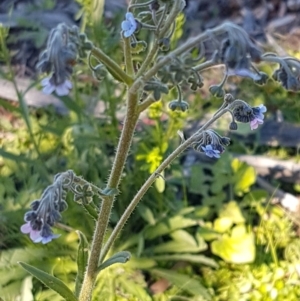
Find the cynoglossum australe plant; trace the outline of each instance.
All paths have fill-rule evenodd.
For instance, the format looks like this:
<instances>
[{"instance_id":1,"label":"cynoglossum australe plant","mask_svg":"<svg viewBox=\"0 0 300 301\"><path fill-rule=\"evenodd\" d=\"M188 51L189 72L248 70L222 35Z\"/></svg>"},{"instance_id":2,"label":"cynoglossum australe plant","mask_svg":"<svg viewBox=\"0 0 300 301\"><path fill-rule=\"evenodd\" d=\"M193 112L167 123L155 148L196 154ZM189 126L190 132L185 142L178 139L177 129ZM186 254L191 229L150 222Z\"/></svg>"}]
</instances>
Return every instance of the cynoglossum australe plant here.
<instances>
[{"instance_id":1,"label":"cynoglossum australe plant","mask_svg":"<svg viewBox=\"0 0 300 301\"><path fill-rule=\"evenodd\" d=\"M230 130L238 130L238 122L249 123L251 129L255 129L264 121L265 106L252 107L246 102L225 93L224 86L229 76L237 76L248 77L258 84L265 84L269 76L257 69L254 64L264 61L280 65L272 76L287 89L295 91L300 90L300 62L293 57L279 57L272 53L263 54L243 29L234 24L228 22L200 34L190 39L175 49L170 50L170 43L176 23L176 19L185 6L185 0L152 0L145 2L131 1L121 27L121 37L124 56L124 64L114 61L100 49L94 46L84 33L80 33L76 27L71 28L63 24L52 30L49 37L46 50L42 53L38 66L41 71L51 75L42 81L43 91L48 94L54 92L60 95L67 95L72 88L70 78L78 58L88 57L88 62L96 79L100 80L109 73L114 79L127 86L126 103L126 113L113 164L105 187L99 188L79 177L72 170L55 175L53 184L47 187L39 200L33 202L30 211L25 214L25 225L21 226L22 233L28 233L34 242L48 243L57 237L50 228L62 217L60 213L67 209L65 198L68 192L74 193L74 202L86 207L96 222L93 238L90 248L81 233L77 262L78 266L75 294L58 279L22 262L24 268L67 300L75 300L86 301L91 300L94 285L99 272L112 264L126 262L131 255L126 251L120 252L106 260L106 256L133 211L154 182L178 155L190 147L213 158L219 158L230 142L229 138L223 137L214 130L209 129L212 123L227 113L231 115ZM113 204L119 193L118 188L140 114L154 103L161 100L173 88L177 89L177 98L168 104L169 110L188 111L188 103L184 101L182 93L187 87L195 91L203 86L202 70L224 64L224 77L220 84L211 86L209 90L214 96L223 98L223 103L212 118L186 140L181 135L182 143L170 154L162 162L149 177L134 196L104 244L104 240ZM216 47L210 59L205 57L205 44L208 40ZM147 31L153 38L147 43L138 39L138 31ZM102 199L100 209L92 202L95 197ZM196 58L190 54L195 48L199 54Z\"/></svg>"}]
</instances>

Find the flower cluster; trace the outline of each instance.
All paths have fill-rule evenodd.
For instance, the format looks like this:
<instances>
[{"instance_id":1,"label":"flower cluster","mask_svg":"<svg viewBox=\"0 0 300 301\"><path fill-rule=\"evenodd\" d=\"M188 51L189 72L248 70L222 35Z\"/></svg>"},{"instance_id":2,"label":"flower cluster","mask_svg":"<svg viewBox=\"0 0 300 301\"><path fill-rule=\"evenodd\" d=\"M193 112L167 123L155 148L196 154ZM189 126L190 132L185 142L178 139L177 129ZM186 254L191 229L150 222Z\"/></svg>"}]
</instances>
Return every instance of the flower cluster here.
<instances>
[{"instance_id":1,"label":"flower cluster","mask_svg":"<svg viewBox=\"0 0 300 301\"><path fill-rule=\"evenodd\" d=\"M25 213L24 219L26 223L21 226L21 233L28 234L33 242L37 243L41 242L45 244L60 236L57 234L53 234L52 228L56 222L62 218L60 213L66 210L68 206L65 200L67 192L66 187L68 187L64 184L65 176L66 175L69 176L73 174L71 172L67 172L63 174L59 174L54 177L54 183L46 188L43 193L40 199L36 200L31 203L31 210Z\"/></svg>"},{"instance_id":2,"label":"flower cluster","mask_svg":"<svg viewBox=\"0 0 300 301\"><path fill-rule=\"evenodd\" d=\"M228 37L223 41L220 52L220 58L222 63L224 63L227 69L227 75L230 76L235 75L243 77L249 77L255 81L260 80L262 75L257 70L252 68L251 61L258 63L261 59L261 52L259 49L252 41L244 30L236 26L231 24L228 28Z\"/></svg>"},{"instance_id":3,"label":"flower cluster","mask_svg":"<svg viewBox=\"0 0 300 301\"><path fill-rule=\"evenodd\" d=\"M56 92L57 95L62 96L67 95L72 87L72 85L69 79L73 71L73 66L75 65L77 58L79 44L76 36L78 36L78 31L77 27L70 28L64 24L60 24L52 30L49 36L46 50L43 51L40 57L37 67L41 72L50 74L50 76L42 80L43 92L46 94L50 94Z\"/></svg>"},{"instance_id":4,"label":"flower cluster","mask_svg":"<svg viewBox=\"0 0 300 301\"><path fill-rule=\"evenodd\" d=\"M36 200L31 203L31 210L25 213L24 219L26 223L21 226L21 233L28 234L33 242L37 243L41 242L45 244L60 236L57 234L53 234L52 227L62 218L60 213L66 210L68 206L65 200L67 195L67 192L70 191L74 193L74 201L84 206L92 202L94 194L91 185L75 175L73 171L70 170L63 173L57 174L54 178L54 182L45 189L40 199Z\"/></svg>"},{"instance_id":5,"label":"flower cluster","mask_svg":"<svg viewBox=\"0 0 300 301\"><path fill-rule=\"evenodd\" d=\"M61 216L60 212L61 212L67 209L67 204L63 198L59 198L59 187L55 187L55 185L50 185L44 192L40 200L36 200L31 203L31 211L26 212L24 219L27 224L21 225L21 233L28 234L33 242L37 243L41 242L45 244L60 236L57 234L53 234L51 227L58 221L60 220Z\"/></svg>"},{"instance_id":6,"label":"flower cluster","mask_svg":"<svg viewBox=\"0 0 300 301\"><path fill-rule=\"evenodd\" d=\"M219 134L212 130L207 130L199 137L200 139L196 141L193 145L193 148L197 151L204 152L208 157L213 158L220 158L220 154L221 154L225 151L225 147L229 145L231 140L227 137L223 137L219 135Z\"/></svg>"},{"instance_id":7,"label":"flower cluster","mask_svg":"<svg viewBox=\"0 0 300 301\"><path fill-rule=\"evenodd\" d=\"M264 114L267 110L265 106L261 104L257 107L250 107L247 103L243 103L238 105L233 109L233 115L235 119L236 120L243 123L250 123L250 126L251 130L257 129L260 124L263 124L264 116Z\"/></svg>"}]
</instances>

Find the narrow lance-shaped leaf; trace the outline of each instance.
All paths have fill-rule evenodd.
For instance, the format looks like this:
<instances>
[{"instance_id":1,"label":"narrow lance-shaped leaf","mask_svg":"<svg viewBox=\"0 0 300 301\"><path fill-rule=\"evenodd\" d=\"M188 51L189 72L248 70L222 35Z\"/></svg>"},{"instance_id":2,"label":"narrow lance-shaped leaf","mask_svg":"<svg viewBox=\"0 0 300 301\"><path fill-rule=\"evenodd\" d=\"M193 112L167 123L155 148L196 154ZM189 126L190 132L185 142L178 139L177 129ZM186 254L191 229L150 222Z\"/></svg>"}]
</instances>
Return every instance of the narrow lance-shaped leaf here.
<instances>
[{"instance_id":1,"label":"narrow lance-shaped leaf","mask_svg":"<svg viewBox=\"0 0 300 301\"><path fill-rule=\"evenodd\" d=\"M98 213L94 207L90 204L82 204L82 205L88 214L96 221L98 216Z\"/></svg>"},{"instance_id":2,"label":"narrow lance-shaped leaf","mask_svg":"<svg viewBox=\"0 0 300 301\"><path fill-rule=\"evenodd\" d=\"M61 296L67 301L78 301L74 294L72 292L62 281L55 277L45 272L34 267L23 262L19 262L20 265L28 272L48 287L56 292Z\"/></svg>"},{"instance_id":3,"label":"narrow lance-shaped leaf","mask_svg":"<svg viewBox=\"0 0 300 301\"><path fill-rule=\"evenodd\" d=\"M98 272L99 272L104 269L114 264L119 263L125 263L129 260L131 256L130 252L126 251L122 251L115 254L111 257L98 266Z\"/></svg>"},{"instance_id":4,"label":"narrow lance-shaped leaf","mask_svg":"<svg viewBox=\"0 0 300 301\"><path fill-rule=\"evenodd\" d=\"M79 244L77 254L77 274L75 284L75 294L78 298L80 292L83 281L84 274L88 259L88 244L87 240L85 236L82 232L78 231L76 231L79 237Z\"/></svg>"}]
</instances>

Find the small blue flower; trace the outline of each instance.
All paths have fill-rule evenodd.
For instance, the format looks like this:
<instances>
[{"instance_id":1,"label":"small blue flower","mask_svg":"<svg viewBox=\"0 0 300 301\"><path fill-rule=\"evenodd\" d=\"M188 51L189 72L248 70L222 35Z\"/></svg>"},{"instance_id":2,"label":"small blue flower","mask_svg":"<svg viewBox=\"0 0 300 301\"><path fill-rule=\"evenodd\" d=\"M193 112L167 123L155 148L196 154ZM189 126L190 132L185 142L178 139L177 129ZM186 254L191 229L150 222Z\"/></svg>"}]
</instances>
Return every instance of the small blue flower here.
<instances>
[{"instance_id":1,"label":"small blue flower","mask_svg":"<svg viewBox=\"0 0 300 301\"><path fill-rule=\"evenodd\" d=\"M263 115L267 110L265 106L261 104L257 107L252 108L253 116L251 119L252 119L250 122L250 126L251 130L257 129L260 124L263 124L264 115Z\"/></svg>"},{"instance_id":2,"label":"small blue flower","mask_svg":"<svg viewBox=\"0 0 300 301\"><path fill-rule=\"evenodd\" d=\"M58 96L64 96L69 94L69 90L72 88L72 84L67 78L63 83L56 85L54 82L53 78L45 77L41 82L42 87L43 85L43 93L48 94L50 94L54 92L55 91Z\"/></svg>"},{"instance_id":3,"label":"small blue flower","mask_svg":"<svg viewBox=\"0 0 300 301\"><path fill-rule=\"evenodd\" d=\"M131 36L137 30L138 24L133 15L131 12L127 12L126 15L126 20L122 22L121 27L124 33L124 37L127 38Z\"/></svg>"},{"instance_id":4,"label":"small blue flower","mask_svg":"<svg viewBox=\"0 0 300 301\"><path fill-rule=\"evenodd\" d=\"M203 151L204 151L207 156L211 158L215 157L216 158L220 158L220 150L216 149L213 145L209 144L205 146L201 146Z\"/></svg>"},{"instance_id":5,"label":"small blue flower","mask_svg":"<svg viewBox=\"0 0 300 301\"><path fill-rule=\"evenodd\" d=\"M29 234L32 241L36 243L43 242L41 243L45 244L52 241L54 239L59 237L61 235L57 234L53 234L51 228L47 229L46 231L44 230L45 226L43 226L41 230L34 230L30 222L25 223L27 224L22 225L21 230L21 232L25 234Z\"/></svg>"}]
</instances>

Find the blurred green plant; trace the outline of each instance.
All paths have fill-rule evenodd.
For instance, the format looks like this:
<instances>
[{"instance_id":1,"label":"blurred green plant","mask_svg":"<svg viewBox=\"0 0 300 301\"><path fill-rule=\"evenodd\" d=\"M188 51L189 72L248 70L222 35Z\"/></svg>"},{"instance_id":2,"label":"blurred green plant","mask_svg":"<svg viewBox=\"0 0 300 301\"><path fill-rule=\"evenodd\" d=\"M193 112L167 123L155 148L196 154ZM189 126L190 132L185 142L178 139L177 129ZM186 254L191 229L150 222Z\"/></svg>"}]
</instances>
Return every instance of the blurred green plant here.
<instances>
[{"instance_id":1,"label":"blurred green plant","mask_svg":"<svg viewBox=\"0 0 300 301\"><path fill-rule=\"evenodd\" d=\"M179 66L165 63L172 75L168 85L158 82L156 78L148 82L147 96L141 95L138 105L140 113L149 107L134 137L134 143L124 169L119 176L123 178L118 190L123 192L114 203L110 225L105 235L106 244L102 252L100 262L94 268L102 274L97 279L94 291L94 300L99 300L99 296L106 300L230 300L274 300L278 298L298 298L299 266L298 240L293 230L292 223L280 209L270 206L265 208L266 194L250 189L255 182L255 173L253 168L225 154L214 165L196 163L191 167L189 179L184 179L181 163L174 159L172 169L159 168L171 151L185 144L184 135L180 133L180 141L174 138L188 118L187 103L176 96L176 108L185 108L180 111L167 110L166 105L150 95L163 95L185 76L189 74L190 58L182 57ZM86 67L76 67L73 74L74 98L64 95L61 99L70 112L64 116L58 116L52 108L35 110L28 108L24 100L24 93L17 90L20 106L16 107L1 100L8 118L0 118L2 132L0 155L0 197L4 199L0 213L1 256L0 265L0 288L7 300L13 300L18 297L25 299L62 300L51 288L66 299L77 300L80 293L83 281L96 219L100 208L115 197L116 190L109 186L94 197L91 203L85 205L81 198L80 206L67 197L68 209L64 214L64 224L57 223L56 227L59 233L64 233L63 237L46 246L32 245L18 232L25 210L33 199L38 199L46 185L50 185L52 175L70 169L94 186L103 187L114 159L116 138L121 126L117 112L123 109L123 101L128 89L116 82L115 78L124 81L131 90L133 78L125 75L124 68L129 74L143 69L148 64L152 69L151 60L145 62L138 56L135 61L142 64L131 65L131 46L124 37L125 69L122 63L114 65L103 53L102 48L120 63L123 54L118 45L119 32L101 27L94 29L104 33L96 37L101 49L92 48L95 61L104 61L112 75L104 78L100 87L90 75L85 75ZM137 191L151 173L147 189L155 182L155 189L150 189L123 232L122 238L112 246L110 239L132 198L132 191ZM175 27L165 35L171 35L171 48L177 46L177 41L182 33L183 14L179 14ZM84 1L83 5L84 19L83 28L97 24L88 15L94 7L94 1ZM161 294L151 294L148 284L159 279L166 280L168 284ZM93 118L93 109L98 99L104 99L104 109L101 118ZM202 86L202 77L196 77L193 69L192 85ZM158 46L150 40L149 36L144 39L153 46L149 56L158 52ZM169 11L168 2L162 1L166 14L176 18L175 11ZM24 271L17 264L18 260L26 271L44 283L46 287ZM191 111L197 111L199 102L190 105ZM173 57L167 54L164 59L174 64ZM14 81L11 70L6 76ZM163 47L168 46L168 39L163 41ZM205 69L201 62L197 70ZM184 263L183 268L177 267L177 263ZM114 263L124 263L131 259L126 265L118 265ZM288 284L283 290L282 285L286 280ZM78 239L74 229L80 230ZM81 295L80 300L91 298ZM150 18L149 14L140 18ZM7 32L3 32L3 37L7 37ZM164 100L172 100L167 95ZM2 38L1 47L5 44Z\"/></svg>"}]
</instances>

